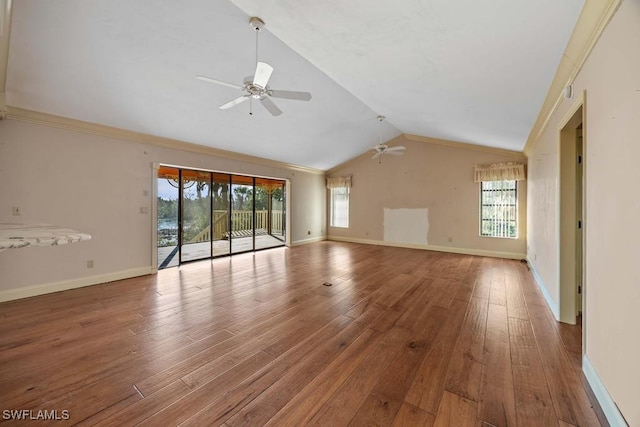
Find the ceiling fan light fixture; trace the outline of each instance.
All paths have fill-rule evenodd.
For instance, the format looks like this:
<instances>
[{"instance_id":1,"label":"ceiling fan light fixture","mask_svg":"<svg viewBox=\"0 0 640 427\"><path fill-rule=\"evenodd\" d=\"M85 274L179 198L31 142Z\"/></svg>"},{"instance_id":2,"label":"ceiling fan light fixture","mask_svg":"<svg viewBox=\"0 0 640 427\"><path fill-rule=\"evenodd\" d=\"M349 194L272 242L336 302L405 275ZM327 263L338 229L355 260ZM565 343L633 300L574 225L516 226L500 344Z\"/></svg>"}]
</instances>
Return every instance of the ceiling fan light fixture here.
<instances>
[{"instance_id":1,"label":"ceiling fan light fixture","mask_svg":"<svg viewBox=\"0 0 640 427\"><path fill-rule=\"evenodd\" d=\"M382 144L382 123L386 117L378 114L377 119L379 121L378 144L373 147L375 153L371 159L378 159L378 164L382 163L382 155L385 154L398 155L402 155L406 147L402 146L398 146L390 147L386 144Z\"/></svg>"},{"instance_id":2,"label":"ceiling fan light fixture","mask_svg":"<svg viewBox=\"0 0 640 427\"><path fill-rule=\"evenodd\" d=\"M303 92L282 90L271 90L268 85L271 75L274 70L269 64L258 60L258 35L265 25L264 21L257 17L251 17L249 23L256 33L255 58L255 73L251 76L245 77L241 86L204 76L197 76L198 79L223 86L239 89L245 93L243 95L218 107L220 109L228 109L248 99L250 100L249 110L249 114L252 115L252 100L256 100L260 102L266 110L274 116L282 115L282 111L272 102L270 98L279 98L303 101L307 101L311 100L311 94L307 92Z\"/></svg>"}]
</instances>

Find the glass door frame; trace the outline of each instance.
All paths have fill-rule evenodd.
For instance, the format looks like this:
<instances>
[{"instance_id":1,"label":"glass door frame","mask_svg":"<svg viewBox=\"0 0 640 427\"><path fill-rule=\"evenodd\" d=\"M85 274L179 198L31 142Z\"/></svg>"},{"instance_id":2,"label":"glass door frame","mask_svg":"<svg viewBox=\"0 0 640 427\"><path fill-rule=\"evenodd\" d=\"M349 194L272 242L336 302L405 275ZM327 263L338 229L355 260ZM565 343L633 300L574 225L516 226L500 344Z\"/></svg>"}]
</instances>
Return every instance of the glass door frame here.
<instances>
[{"instance_id":1,"label":"glass door frame","mask_svg":"<svg viewBox=\"0 0 640 427\"><path fill-rule=\"evenodd\" d=\"M178 226L178 265L189 262L205 260L213 258L213 216L212 212L213 200L213 172L188 168L178 168L179 172L179 187ZM186 206L184 195L184 189L185 171L193 172L195 176L194 185L199 185L199 182L206 182L208 186L208 190L209 205L207 209L209 218L208 224L209 234L209 256L185 260L183 259L184 233L184 210ZM208 180L199 180L198 174L208 174ZM190 245L195 243L186 243Z\"/></svg>"},{"instance_id":2,"label":"glass door frame","mask_svg":"<svg viewBox=\"0 0 640 427\"><path fill-rule=\"evenodd\" d=\"M211 170L206 170L155 162L152 166L153 171L152 198L152 272L158 272L158 232L158 187L157 180L159 167L166 167L178 169L180 183L178 200L180 205L178 211L178 266L192 262L229 256L285 246L290 246L290 225L289 216L290 180L283 178L264 177ZM211 234L209 239L210 247L210 256L193 260L182 260L183 221L183 188L182 183L184 170L209 173L209 196L210 200L209 223ZM284 238L281 245L272 246L263 248L256 248L256 183L257 179L266 179L281 182L283 192L282 207L282 234ZM253 192L252 203L252 249L234 253L232 251L233 239L232 234L232 183L234 175L251 179ZM228 209L229 215L227 223L227 229L230 233L229 244L229 253L225 254L215 255L213 248L214 243L213 234L213 211L214 199L213 192L214 174L228 175L229 179Z\"/></svg>"}]
</instances>

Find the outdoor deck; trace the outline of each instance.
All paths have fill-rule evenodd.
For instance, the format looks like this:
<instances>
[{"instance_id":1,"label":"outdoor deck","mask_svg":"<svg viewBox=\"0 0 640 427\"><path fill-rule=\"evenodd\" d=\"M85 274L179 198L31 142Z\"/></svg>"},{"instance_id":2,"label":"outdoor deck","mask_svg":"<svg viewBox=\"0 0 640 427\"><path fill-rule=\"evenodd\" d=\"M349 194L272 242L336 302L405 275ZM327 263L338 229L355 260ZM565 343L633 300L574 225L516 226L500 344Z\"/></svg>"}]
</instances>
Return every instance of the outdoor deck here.
<instances>
[{"instance_id":1,"label":"outdoor deck","mask_svg":"<svg viewBox=\"0 0 640 427\"><path fill-rule=\"evenodd\" d=\"M199 243L191 243L183 245L182 250L182 261L186 261L209 258L210 242L201 242ZM179 263L177 246L158 247L158 269L178 266ZM255 238L255 250L280 246L284 246L284 241L267 234L265 235L257 235ZM238 253L252 250L252 236L246 237L236 237L232 239L232 253ZM229 240L215 240L213 243L213 256L230 255Z\"/></svg>"}]
</instances>

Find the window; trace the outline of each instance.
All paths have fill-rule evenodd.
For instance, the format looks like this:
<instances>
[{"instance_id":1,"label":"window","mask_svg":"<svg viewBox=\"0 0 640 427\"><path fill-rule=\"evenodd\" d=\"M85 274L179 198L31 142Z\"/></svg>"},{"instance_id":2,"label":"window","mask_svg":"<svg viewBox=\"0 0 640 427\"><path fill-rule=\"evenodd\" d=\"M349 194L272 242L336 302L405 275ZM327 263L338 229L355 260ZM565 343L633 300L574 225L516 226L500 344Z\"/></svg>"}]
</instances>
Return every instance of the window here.
<instances>
[{"instance_id":1,"label":"window","mask_svg":"<svg viewBox=\"0 0 640 427\"><path fill-rule=\"evenodd\" d=\"M517 238L517 185L515 180L506 180L504 181L493 181L481 182L480 231L480 235L488 237Z\"/></svg>"},{"instance_id":2,"label":"window","mask_svg":"<svg viewBox=\"0 0 640 427\"><path fill-rule=\"evenodd\" d=\"M349 187L335 187L330 189L331 193L331 212L330 225L333 227L337 227L348 228L349 224Z\"/></svg>"}]
</instances>

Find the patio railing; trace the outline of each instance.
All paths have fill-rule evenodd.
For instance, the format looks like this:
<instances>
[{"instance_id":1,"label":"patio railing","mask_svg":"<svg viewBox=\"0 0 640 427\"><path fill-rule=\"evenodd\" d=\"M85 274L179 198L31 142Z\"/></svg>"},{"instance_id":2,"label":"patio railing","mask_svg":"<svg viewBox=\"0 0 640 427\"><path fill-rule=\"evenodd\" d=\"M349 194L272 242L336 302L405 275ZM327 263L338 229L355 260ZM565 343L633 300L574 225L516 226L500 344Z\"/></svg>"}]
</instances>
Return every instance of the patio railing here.
<instances>
[{"instance_id":1,"label":"patio railing","mask_svg":"<svg viewBox=\"0 0 640 427\"><path fill-rule=\"evenodd\" d=\"M271 211L271 224L269 224L269 210L261 210L256 212L256 222L255 227L257 234L259 230L264 233L270 232L272 234L283 234L284 226L284 218L283 211L277 210ZM241 234L243 232L251 234L253 227L252 223L253 215L253 211L232 211L231 218L232 232ZM229 237L228 222L228 211L224 210L213 210L213 240L225 239ZM208 226L187 243L194 243L205 242L211 240L211 227Z\"/></svg>"}]
</instances>

